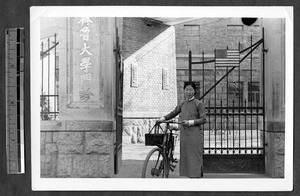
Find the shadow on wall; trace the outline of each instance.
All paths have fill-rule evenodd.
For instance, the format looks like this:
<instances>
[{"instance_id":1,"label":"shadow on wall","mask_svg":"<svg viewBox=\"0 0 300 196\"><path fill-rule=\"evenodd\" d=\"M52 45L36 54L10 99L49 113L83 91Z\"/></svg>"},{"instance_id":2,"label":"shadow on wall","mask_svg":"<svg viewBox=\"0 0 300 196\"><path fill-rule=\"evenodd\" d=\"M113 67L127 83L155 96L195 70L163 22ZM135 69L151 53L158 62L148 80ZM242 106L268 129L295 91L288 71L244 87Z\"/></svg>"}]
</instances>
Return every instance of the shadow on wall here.
<instances>
[{"instance_id":1,"label":"shadow on wall","mask_svg":"<svg viewBox=\"0 0 300 196\"><path fill-rule=\"evenodd\" d=\"M122 37L122 53L125 60L127 58L136 52L145 45L151 40L158 36L168 28L171 26L160 23L156 23L145 18L133 18L129 17L127 18L123 18L123 25L122 29L123 33Z\"/></svg>"}]
</instances>

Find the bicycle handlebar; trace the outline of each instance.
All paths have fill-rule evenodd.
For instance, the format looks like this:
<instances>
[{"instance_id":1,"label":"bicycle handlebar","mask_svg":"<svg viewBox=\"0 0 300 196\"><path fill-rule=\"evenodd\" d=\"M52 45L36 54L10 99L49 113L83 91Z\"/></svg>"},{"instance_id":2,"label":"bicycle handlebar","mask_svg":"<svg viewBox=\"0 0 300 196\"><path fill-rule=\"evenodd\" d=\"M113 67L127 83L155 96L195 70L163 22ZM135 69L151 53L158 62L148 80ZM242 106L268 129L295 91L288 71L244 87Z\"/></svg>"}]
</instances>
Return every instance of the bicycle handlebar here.
<instances>
[{"instance_id":1,"label":"bicycle handlebar","mask_svg":"<svg viewBox=\"0 0 300 196\"><path fill-rule=\"evenodd\" d=\"M167 129L170 129L168 130L172 131L175 130L173 131L177 131L180 130L176 127L171 126L168 124L183 124L183 122L177 122L170 120L166 121L160 122L156 122L155 126L156 126L162 123L166 123L167 125Z\"/></svg>"},{"instance_id":2,"label":"bicycle handlebar","mask_svg":"<svg viewBox=\"0 0 300 196\"><path fill-rule=\"evenodd\" d=\"M177 122L170 120L166 121L163 121L155 124L167 123L168 124L172 123L173 124L183 124L183 122Z\"/></svg>"}]
</instances>

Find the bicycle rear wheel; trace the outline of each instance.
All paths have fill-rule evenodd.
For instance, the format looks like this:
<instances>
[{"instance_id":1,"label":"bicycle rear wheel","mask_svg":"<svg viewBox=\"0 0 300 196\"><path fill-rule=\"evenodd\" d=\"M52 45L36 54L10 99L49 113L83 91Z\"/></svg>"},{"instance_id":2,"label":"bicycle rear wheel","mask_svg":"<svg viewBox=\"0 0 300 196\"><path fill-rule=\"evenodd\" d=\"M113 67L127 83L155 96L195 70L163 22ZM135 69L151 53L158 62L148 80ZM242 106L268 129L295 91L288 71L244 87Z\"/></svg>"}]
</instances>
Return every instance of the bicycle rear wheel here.
<instances>
[{"instance_id":1,"label":"bicycle rear wheel","mask_svg":"<svg viewBox=\"0 0 300 196\"><path fill-rule=\"evenodd\" d=\"M168 178L169 170L167 159L165 157L162 152L162 149L158 148L153 148L148 154L145 160L142 171L142 178Z\"/></svg>"}]
</instances>

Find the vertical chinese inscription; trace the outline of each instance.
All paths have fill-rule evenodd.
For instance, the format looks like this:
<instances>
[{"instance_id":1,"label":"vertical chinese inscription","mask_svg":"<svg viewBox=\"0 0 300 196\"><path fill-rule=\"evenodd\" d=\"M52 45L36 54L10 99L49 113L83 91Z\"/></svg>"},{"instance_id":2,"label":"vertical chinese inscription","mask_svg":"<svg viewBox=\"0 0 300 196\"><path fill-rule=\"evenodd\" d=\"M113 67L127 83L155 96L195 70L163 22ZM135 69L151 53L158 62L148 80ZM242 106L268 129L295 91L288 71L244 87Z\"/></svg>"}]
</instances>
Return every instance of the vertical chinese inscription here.
<instances>
[{"instance_id":1,"label":"vertical chinese inscription","mask_svg":"<svg viewBox=\"0 0 300 196\"><path fill-rule=\"evenodd\" d=\"M86 102L90 100L93 95L93 94L90 89L91 89L92 74L90 69L92 68L93 64L91 60L91 56L93 56L93 54L90 50L89 42L90 40L90 36L91 30L90 25L93 25L93 21L88 17L82 17L78 22L78 23L81 27L80 28L80 37L83 41L83 45L81 50L79 54L80 58L80 87L81 89L79 93L80 99L81 101Z\"/></svg>"}]
</instances>

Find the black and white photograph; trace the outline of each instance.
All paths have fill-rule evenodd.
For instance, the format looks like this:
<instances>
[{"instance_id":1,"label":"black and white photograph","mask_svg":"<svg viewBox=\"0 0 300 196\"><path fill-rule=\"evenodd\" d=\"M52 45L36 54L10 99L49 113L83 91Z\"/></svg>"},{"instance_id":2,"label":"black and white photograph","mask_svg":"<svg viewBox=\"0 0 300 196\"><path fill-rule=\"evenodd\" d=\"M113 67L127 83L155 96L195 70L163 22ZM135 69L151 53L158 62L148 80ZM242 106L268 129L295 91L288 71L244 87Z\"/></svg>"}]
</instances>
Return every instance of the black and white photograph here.
<instances>
[{"instance_id":1,"label":"black and white photograph","mask_svg":"<svg viewBox=\"0 0 300 196\"><path fill-rule=\"evenodd\" d=\"M76 7L68 6L52 7L31 7L30 13L31 88L31 108L32 186L33 190L77 190L200 191L278 191L291 190L293 181L293 7L164 7L160 6L144 7L82 6Z\"/></svg>"}]
</instances>

